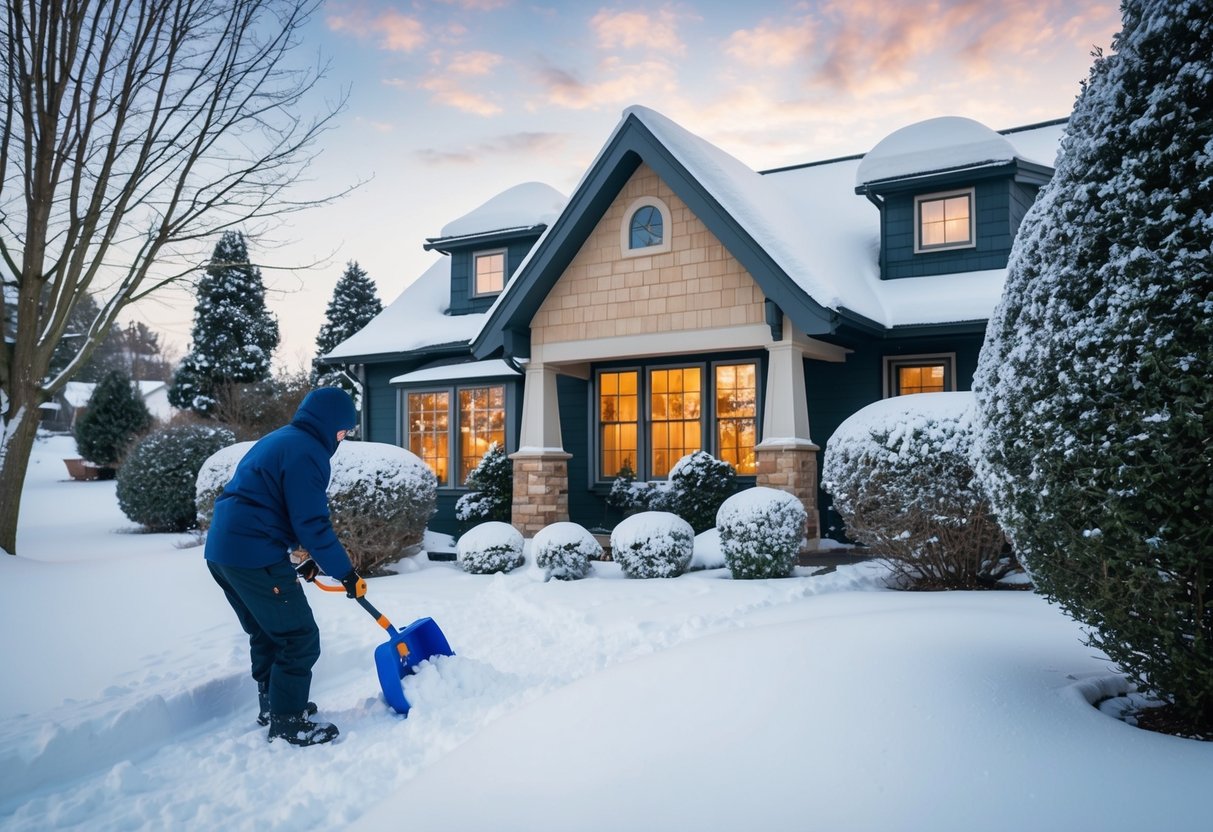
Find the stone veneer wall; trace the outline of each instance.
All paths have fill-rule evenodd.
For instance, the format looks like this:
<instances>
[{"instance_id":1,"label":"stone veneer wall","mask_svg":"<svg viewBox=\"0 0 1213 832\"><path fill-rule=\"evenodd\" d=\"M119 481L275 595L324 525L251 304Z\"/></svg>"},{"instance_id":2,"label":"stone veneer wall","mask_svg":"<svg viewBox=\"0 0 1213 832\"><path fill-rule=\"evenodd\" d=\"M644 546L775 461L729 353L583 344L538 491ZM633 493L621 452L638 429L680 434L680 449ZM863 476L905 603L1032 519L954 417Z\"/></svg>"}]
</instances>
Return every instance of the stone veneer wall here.
<instances>
[{"instance_id":1,"label":"stone veneer wall","mask_svg":"<svg viewBox=\"0 0 1213 832\"><path fill-rule=\"evenodd\" d=\"M510 456L513 464L513 496L511 523L525 537L530 538L546 526L556 522L569 521L568 494L568 460L570 455L565 453L523 454L517 453Z\"/></svg>"},{"instance_id":2,"label":"stone veneer wall","mask_svg":"<svg viewBox=\"0 0 1213 832\"><path fill-rule=\"evenodd\" d=\"M540 344L764 323L764 296L752 277L650 167L642 164L633 174L531 320L531 344ZM626 209L642 195L661 198L671 213L670 252L643 256L623 256L619 233Z\"/></svg>"},{"instance_id":3,"label":"stone veneer wall","mask_svg":"<svg viewBox=\"0 0 1213 832\"><path fill-rule=\"evenodd\" d=\"M816 548L816 541L820 536L819 514L817 508L817 456L820 449L814 446L790 446L766 448L760 446L756 449L757 467L756 484L789 492L798 498L806 510L807 519L805 535L809 542L809 548Z\"/></svg>"}]
</instances>

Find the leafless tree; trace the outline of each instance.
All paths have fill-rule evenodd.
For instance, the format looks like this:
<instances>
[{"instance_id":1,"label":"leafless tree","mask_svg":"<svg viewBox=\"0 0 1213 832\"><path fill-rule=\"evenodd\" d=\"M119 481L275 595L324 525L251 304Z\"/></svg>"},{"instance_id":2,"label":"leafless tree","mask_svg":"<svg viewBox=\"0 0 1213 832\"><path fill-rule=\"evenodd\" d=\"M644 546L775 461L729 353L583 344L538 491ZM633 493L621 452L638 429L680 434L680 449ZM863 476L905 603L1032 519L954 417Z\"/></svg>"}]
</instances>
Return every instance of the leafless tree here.
<instances>
[{"instance_id":1,"label":"leafless tree","mask_svg":"<svg viewBox=\"0 0 1213 832\"><path fill-rule=\"evenodd\" d=\"M316 155L316 141L341 106L330 101L312 118L299 115L323 76L323 67L298 62L300 31L321 0L5 0L0 41L0 316L5 336L0 342L0 547L14 554L22 486L36 432L38 410L86 360L127 305L188 274L205 259L205 237L252 220L265 221L326 201L289 199L287 189ZM52 378L47 376L51 354L63 335L72 307L90 292L100 308L73 360Z\"/></svg>"}]
</instances>

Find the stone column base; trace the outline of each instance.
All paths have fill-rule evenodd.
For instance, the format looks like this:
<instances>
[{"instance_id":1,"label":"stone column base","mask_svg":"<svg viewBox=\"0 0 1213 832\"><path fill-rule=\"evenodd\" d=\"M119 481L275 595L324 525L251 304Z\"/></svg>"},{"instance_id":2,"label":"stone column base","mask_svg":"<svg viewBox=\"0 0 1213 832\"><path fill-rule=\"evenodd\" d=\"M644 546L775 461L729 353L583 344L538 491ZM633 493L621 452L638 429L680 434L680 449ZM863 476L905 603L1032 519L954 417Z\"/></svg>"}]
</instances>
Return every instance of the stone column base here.
<instances>
[{"instance_id":1,"label":"stone column base","mask_svg":"<svg viewBox=\"0 0 1213 832\"><path fill-rule=\"evenodd\" d=\"M532 537L544 527L553 523L569 520L568 497L568 453L554 450L532 451L523 450L509 456L513 463L512 525L527 538Z\"/></svg>"},{"instance_id":2,"label":"stone column base","mask_svg":"<svg viewBox=\"0 0 1213 832\"><path fill-rule=\"evenodd\" d=\"M785 442L768 443L761 443L756 447L757 471L756 484L789 492L798 498L805 508L807 519L805 534L806 540L806 549L815 549L820 538L819 514L817 508L818 479L817 474L817 457L820 447L810 443Z\"/></svg>"}]
</instances>

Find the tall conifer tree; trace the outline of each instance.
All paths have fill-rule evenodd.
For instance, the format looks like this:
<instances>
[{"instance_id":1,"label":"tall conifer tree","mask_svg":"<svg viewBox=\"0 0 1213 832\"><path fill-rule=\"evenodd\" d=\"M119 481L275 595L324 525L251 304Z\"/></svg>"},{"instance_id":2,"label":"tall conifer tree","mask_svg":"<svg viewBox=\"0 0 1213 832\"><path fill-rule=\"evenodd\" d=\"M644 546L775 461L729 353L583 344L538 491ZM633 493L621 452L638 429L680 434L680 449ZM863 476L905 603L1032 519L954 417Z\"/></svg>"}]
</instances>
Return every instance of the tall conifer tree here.
<instances>
[{"instance_id":1,"label":"tall conifer tree","mask_svg":"<svg viewBox=\"0 0 1213 832\"><path fill-rule=\"evenodd\" d=\"M326 313L326 321L322 326L316 340L317 358L321 358L341 343L366 326L383 308L374 282L356 261L349 261L346 270L337 283ZM345 374L333 368L322 367L313 369L311 381L314 386L338 386L357 398L358 392Z\"/></svg>"},{"instance_id":2,"label":"tall conifer tree","mask_svg":"<svg viewBox=\"0 0 1213 832\"><path fill-rule=\"evenodd\" d=\"M1213 447L1213 142L1213 0L1126 0L1114 54L1097 59L1069 123L1055 175L1024 220L1013 250L1003 300L990 323L974 383L980 423L976 466L1000 521L1030 571L1037 589L1089 627L1090 640L1147 689L1170 701L1190 723L1213 729Z\"/></svg>"},{"instance_id":3,"label":"tall conifer tree","mask_svg":"<svg viewBox=\"0 0 1213 832\"><path fill-rule=\"evenodd\" d=\"M279 342L278 323L265 306L265 291L260 269L250 263L244 236L240 232L226 231L216 246L205 274L199 284L191 348L175 374L168 398L174 406L206 415L214 410L225 386L261 381L269 377L272 355Z\"/></svg>"}]
</instances>

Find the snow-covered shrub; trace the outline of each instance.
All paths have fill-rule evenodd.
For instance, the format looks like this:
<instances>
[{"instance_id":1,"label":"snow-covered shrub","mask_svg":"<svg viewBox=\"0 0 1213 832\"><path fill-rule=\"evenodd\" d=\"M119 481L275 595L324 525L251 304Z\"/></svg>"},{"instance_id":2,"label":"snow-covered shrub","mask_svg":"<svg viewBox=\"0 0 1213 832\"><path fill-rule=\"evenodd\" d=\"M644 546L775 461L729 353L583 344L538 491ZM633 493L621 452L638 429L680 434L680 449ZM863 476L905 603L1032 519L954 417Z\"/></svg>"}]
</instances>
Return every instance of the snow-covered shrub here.
<instances>
[{"instance_id":1,"label":"snow-covered shrub","mask_svg":"<svg viewBox=\"0 0 1213 832\"><path fill-rule=\"evenodd\" d=\"M766 487L754 487L742 491L726 499L717 513L717 525L725 563L736 579L784 578L791 573L802 543L807 515L802 503L793 494Z\"/></svg>"},{"instance_id":2,"label":"snow-covered shrub","mask_svg":"<svg viewBox=\"0 0 1213 832\"><path fill-rule=\"evenodd\" d=\"M426 525L436 508L437 482L433 472L414 454L395 445L369 442L342 442L331 462L332 473L327 491L333 528L359 572L371 572L385 563L399 558L422 541ZM199 526L209 527L215 500L230 480L241 460L254 443L243 442L224 449L206 460L196 479L196 488Z\"/></svg>"},{"instance_id":3,"label":"snow-covered shrub","mask_svg":"<svg viewBox=\"0 0 1213 832\"><path fill-rule=\"evenodd\" d=\"M611 535L612 559L619 563L625 576L632 578L674 577L683 573L689 565L693 553L694 533L690 525L678 516L667 512L641 512L625 519L616 526Z\"/></svg>"},{"instance_id":4,"label":"snow-covered shrub","mask_svg":"<svg viewBox=\"0 0 1213 832\"><path fill-rule=\"evenodd\" d=\"M532 545L536 564L545 570L547 577L562 580L576 580L584 577L589 573L591 560L601 560L603 548L589 531L577 524L568 522L558 522L545 527L533 537Z\"/></svg>"},{"instance_id":5,"label":"snow-covered shrub","mask_svg":"<svg viewBox=\"0 0 1213 832\"><path fill-rule=\"evenodd\" d=\"M520 532L505 522L490 521L475 526L460 537L457 544L457 562L467 572L475 574L487 574L499 572L508 572L524 563L524 540Z\"/></svg>"},{"instance_id":6,"label":"snow-covered shrub","mask_svg":"<svg viewBox=\"0 0 1213 832\"><path fill-rule=\"evenodd\" d=\"M138 436L152 425L152 417L137 387L126 373L120 370L112 370L95 387L87 403L87 408L76 424L74 432L78 451L82 458L103 468L103 479L112 479L114 474L112 469L120 464Z\"/></svg>"},{"instance_id":7,"label":"snow-covered shrub","mask_svg":"<svg viewBox=\"0 0 1213 832\"><path fill-rule=\"evenodd\" d=\"M195 485L199 471L210 455L236 441L234 434L224 427L195 424L171 427L152 432L134 447L118 473L116 491L120 508L128 518L154 532L181 532L197 526L196 492Z\"/></svg>"},{"instance_id":8,"label":"snow-covered shrub","mask_svg":"<svg viewBox=\"0 0 1213 832\"><path fill-rule=\"evenodd\" d=\"M638 507L638 496L635 486L635 473L631 466L625 462L614 479L609 493L605 499L608 505L625 515L634 512Z\"/></svg>"},{"instance_id":9,"label":"snow-covered shrub","mask_svg":"<svg viewBox=\"0 0 1213 832\"><path fill-rule=\"evenodd\" d=\"M1143 687L1169 700L1194 728L1213 728L1213 538L1210 534L1213 499L1213 167L1210 118L1213 107L1213 8L1208 0L1188 3L1145 0L1124 3L1124 29L1116 36L1113 53L1096 61L1069 122L1055 174L1024 219L1009 262L1004 298L990 322L974 383L981 432L976 450L977 468L997 513L1037 589L1089 628L1090 643L1104 652Z\"/></svg>"},{"instance_id":10,"label":"snow-covered shrub","mask_svg":"<svg viewBox=\"0 0 1213 832\"><path fill-rule=\"evenodd\" d=\"M972 470L969 456L973 435L973 396L967 391L900 396L872 403L844 421L829 440L823 467L822 487L833 496L834 507L845 522L848 536L872 548L876 555L886 560L902 585L969 587L991 584L1014 567L1005 555L1005 540Z\"/></svg>"},{"instance_id":11,"label":"snow-covered shrub","mask_svg":"<svg viewBox=\"0 0 1213 832\"><path fill-rule=\"evenodd\" d=\"M669 471L669 495L665 510L675 513L689 523L697 534L714 526L717 513L722 503L737 490L736 472L729 463L715 458L703 451L696 451L681 458Z\"/></svg>"},{"instance_id":12,"label":"snow-covered shrub","mask_svg":"<svg viewBox=\"0 0 1213 832\"><path fill-rule=\"evenodd\" d=\"M468 476L467 487L471 490L459 498L456 504L456 517L464 527L487 521L508 522L511 518L513 480L512 463L502 446L494 441L481 460Z\"/></svg>"}]
</instances>

